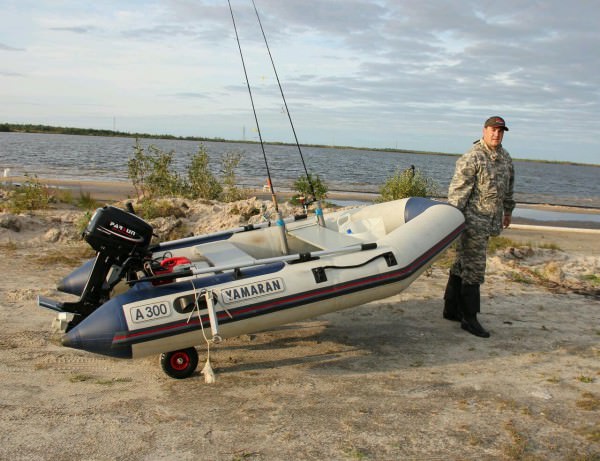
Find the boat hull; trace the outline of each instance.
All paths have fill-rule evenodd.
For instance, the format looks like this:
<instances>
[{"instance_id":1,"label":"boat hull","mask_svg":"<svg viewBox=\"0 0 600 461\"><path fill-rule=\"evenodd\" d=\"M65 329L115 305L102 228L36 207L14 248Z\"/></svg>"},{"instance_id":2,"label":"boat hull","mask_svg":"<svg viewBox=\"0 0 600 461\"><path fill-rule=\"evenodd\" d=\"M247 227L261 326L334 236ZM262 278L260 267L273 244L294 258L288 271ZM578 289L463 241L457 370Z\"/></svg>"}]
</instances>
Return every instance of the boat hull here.
<instances>
[{"instance_id":1,"label":"boat hull","mask_svg":"<svg viewBox=\"0 0 600 461\"><path fill-rule=\"evenodd\" d=\"M243 233L224 233L224 238L202 244L184 245L176 242L165 244L155 252L155 257L166 255L194 258L200 253L234 262L221 271L210 272L216 268L198 269L198 274L157 286L148 281L139 283L107 302L64 336L63 345L113 357L134 358L196 346L216 337L227 338L264 330L392 296L404 290L458 237L464 226L462 213L449 205L425 199L407 199L345 211L329 216L324 229L312 222L290 224L287 230L291 249L299 251L297 259L251 264L277 252L276 229L270 228ZM326 250L325 246L354 242L364 244L360 251L338 252L322 257L299 257L308 250ZM249 262L244 262L244 255L249 256Z\"/></svg>"}]
</instances>

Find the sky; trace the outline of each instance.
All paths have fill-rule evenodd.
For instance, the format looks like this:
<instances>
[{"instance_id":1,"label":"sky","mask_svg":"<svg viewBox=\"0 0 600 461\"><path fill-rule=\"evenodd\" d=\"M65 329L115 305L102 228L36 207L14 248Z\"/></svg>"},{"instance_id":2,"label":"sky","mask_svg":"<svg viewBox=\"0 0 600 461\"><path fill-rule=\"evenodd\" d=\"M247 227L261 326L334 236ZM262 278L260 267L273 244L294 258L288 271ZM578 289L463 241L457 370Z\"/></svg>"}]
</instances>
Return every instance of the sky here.
<instances>
[{"instance_id":1,"label":"sky","mask_svg":"<svg viewBox=\"0 0 600 461\"><path fill-rule=\"evenodd\" d=\"M258 120L257 128L227 0L102 0L0 0L0 123L28 123L182 136L258 140L259 131L264 141L294 142L294 136L277 83L279 79L299 143L462 153L480 136L484 120L493 114L504 117L509 128L502 143L514 158L600 164L600 11L597 0L506 0L501 2L489 0L254 0L276 69L275 75L251 0L230 0Z\"/></svg>"}]
</instances>

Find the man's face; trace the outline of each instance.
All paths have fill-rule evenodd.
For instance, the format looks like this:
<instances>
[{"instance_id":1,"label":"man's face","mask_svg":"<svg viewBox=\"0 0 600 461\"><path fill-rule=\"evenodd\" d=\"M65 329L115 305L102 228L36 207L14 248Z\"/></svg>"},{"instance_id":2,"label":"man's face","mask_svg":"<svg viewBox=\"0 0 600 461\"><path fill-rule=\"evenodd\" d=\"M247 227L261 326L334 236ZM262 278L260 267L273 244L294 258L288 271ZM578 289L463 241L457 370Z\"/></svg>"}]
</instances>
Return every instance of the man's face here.
<instances>
[{"instance_id":1,"label":"man's face","mask_svg":"<svg viewBox=\"0 0 600 461\"><path fill-rule=\"evenodd\" d=\"M503 139L504 131L503 127L484 127L483 132L483 138L485 143L489 146L495 149L501 144Z\"/></svg>"}]
</instances>

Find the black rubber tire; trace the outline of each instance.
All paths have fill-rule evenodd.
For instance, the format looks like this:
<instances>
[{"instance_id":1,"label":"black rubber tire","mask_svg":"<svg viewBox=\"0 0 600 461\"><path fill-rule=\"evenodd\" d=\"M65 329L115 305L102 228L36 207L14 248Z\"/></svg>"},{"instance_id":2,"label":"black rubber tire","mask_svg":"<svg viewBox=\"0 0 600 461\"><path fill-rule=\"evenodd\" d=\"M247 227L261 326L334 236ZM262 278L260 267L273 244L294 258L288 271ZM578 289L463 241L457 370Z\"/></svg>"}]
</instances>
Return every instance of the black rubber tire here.
<instances>
[{"instance_id":1,"label":"black rubber tire","mask_svg":"<svg viewBox=\"0 0 600 461\"><path fill-rule=\"evenodd\" d=\"M199 359L197 350L192 347L186 349L168 352L160 355L160 363L163 370L170 377L177 379L183 379L187 378L193 374L197 367Z\"/></svg>"}]
</instances>

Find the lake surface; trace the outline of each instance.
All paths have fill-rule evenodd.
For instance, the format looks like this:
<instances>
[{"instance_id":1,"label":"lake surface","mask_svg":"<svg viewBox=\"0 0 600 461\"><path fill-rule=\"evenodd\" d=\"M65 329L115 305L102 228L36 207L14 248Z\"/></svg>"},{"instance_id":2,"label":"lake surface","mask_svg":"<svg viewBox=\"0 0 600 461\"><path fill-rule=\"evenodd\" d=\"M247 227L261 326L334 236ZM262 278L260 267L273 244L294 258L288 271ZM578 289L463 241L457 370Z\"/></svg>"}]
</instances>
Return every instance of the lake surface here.
<instances>
[{"instance_id":1,"label":"lake surface","mask_svg":"<svg viewBox=\"0 0 600 461\"><path fill-rule=\"evenodd\" d=\"M46 134L0 133L0 171L10 167L12 175L30 174L40 177L87 180L127 180L127 161L134 156L135 139L129 138ZM362 149L301 147L308 171L321 177L332 191L378 192L382 184L399 169L404 170L412 165L440 185L441 196L445 196L458 157L450 155L384 152ZM542 203L600 208L600 166L572 165L515 161L516 180L515 197L519 203ZM267 176L261 145L249 143L203 142L211 160L211 168L215 174L219 175L221 157L228 152L237 152L243 156L236 173L240 186L262 188ZM297 146L266 145L265 149L275 190L291 189L294 181L304 173ZM141 139L140 143L145 149L151 144L166 152L174 151L174 168L183 175L192 156L198 151L200 143L195 141L152 139Z\"/></svg>"}]
</instances>

